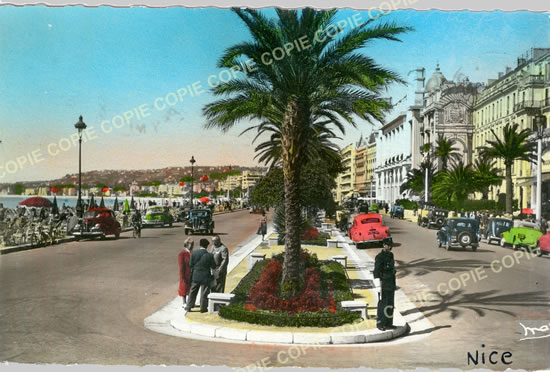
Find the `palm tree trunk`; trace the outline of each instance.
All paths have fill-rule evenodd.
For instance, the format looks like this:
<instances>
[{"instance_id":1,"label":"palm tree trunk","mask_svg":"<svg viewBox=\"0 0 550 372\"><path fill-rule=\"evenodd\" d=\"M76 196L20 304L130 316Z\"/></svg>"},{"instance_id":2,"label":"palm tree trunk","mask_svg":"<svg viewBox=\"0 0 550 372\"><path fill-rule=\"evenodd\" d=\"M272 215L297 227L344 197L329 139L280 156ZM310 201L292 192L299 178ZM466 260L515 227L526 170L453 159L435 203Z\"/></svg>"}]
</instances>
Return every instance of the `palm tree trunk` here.
<instances>
[{"instance_id":1,"label":"palm tree trunk","mask_svg":"<svg viewBox=\"0 0 550 372\"><path fill-rule=\"evenodd\" d=\"M285 196L285 246L282 282L282 291L285 296L291 296L299 292L303 283L304 266L301 259L301 227L302 223L301 206L301 200L299 191L300 175L302 162L301 155L303 143L301 136L302 129L307 123L302 122L309 118L307 106L299 104L298 99L291 99L287 105L281 137Z\"/></svg>"},{"instance_id":2,"label":"palm tree trunk","mask_svg":"<svg viewBox=\"0 0 550 372\"><path fill-rule=\"evenodd\" d=\"M506 163L506 213L511 215L513 211L512 212L513 194L512 171L512 164L510 163Z\"/></svg>"}]
</instances>

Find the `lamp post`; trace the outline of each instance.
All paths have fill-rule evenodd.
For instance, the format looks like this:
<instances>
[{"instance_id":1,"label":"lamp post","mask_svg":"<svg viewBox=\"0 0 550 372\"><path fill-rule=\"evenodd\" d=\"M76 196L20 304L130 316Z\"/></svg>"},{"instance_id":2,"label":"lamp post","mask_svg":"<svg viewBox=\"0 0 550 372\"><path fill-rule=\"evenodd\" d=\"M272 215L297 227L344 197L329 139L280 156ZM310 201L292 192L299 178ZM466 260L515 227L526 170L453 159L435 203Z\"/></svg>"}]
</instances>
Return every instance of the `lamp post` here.
<instances>
[{"instance_id":1,"label":"lamp post","mask_svg":"<svg viewBox=\"0 0 550 372\"><path fill-rule=\"evenodd\" d=\"M191 183L191 205L193 208L193 197L194 179L194 169L193 169L195 161L194 156L192 156L190 160L192 173L191 178L192 178Z\"/></svg>"},{"instance_id":2,"label":"lamp post","mask_svg":"<svg viewBox=\"0 0 550 372\"><path fill-rule=\"evenodd\" d=\"M537 183L536 206L536 218L540 225L542 222L542 140L544 136L544 132L546 125L546 118L543 114L539 114L534 116L534 129L536 130L537 146Z\"/></svg>"},{"instance_id":3,"label":"lamp post","mask_svg":"<svg viewBox=\"0 0 550 372\"><path fill-rule=\"evenodd\" d=\"M84 217L83 216L83 212L81 196L81 151L82 135L82 131L86 129L87 125L83 122L83 118L81 114L79 120L74 126L78 131L79 141L79 174L78 179L79 185L78 189L77 212L78 213L80 218Z\"/></svg>"}]
</instances>

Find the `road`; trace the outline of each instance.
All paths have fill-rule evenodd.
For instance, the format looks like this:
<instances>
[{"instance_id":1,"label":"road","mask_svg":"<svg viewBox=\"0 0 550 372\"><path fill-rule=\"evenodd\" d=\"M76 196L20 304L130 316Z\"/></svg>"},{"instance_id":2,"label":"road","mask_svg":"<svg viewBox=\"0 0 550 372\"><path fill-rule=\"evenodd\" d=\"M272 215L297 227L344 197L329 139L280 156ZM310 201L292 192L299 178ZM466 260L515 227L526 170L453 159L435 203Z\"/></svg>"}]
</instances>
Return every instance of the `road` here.
<instances>
[{"instance_id":1,"label":"road","mask_svg":"<svg viewBox=\"0 0 550 372\"><path fill-rule=\"evenodd\" d=\"M177 291L177 254L185 237L181 228L146 230L141 240L132 240L126 232L119 241L70 243L65 245L5 255L0 258L0 327L2 338L0 345L0 360L27 363L73 363L146 365L151 364L182 365L225 365L240 367L261 361L268 366L295 366L347 368L360 367L410 369L420 367L433 369L454 367L462 369L485 368L497 370L514 369L547 369L550 365L550 344L547 339L519 341L518 321L530 319L550 320L549 268L550 258L520 258L518 264L506 258L514 252L510 249L482 244L477 252L437 248L434 230L426 230L410 222L385 218L396 243L394 253L398 267L398 284L412 300L423 289L433 292L428 301L418 302L417 307L434 325L396 342L356 346L295 349L289 354L289 346L220 343L184 339L158 334L144 329L142 320L172 299ZM243 212L216 216L217 231L224 233L221 238L232 248L255 232L260 217ZM438 285L444 294L449 286L456 288L460 275L470 272L467 284L443 296L438 294ZM467 353L475 354L477 349L480 356L478 365L468 364ZM376 255L378 248L359 250L360 255ZM485 365L480 362L483 350L486 355ZM508 352L504 360L513 364L502 364L502 354ZM493 361L492 365L487 358L493 350ZM472 275L478 270L475 283Z\"/></svg>"}]
</instances>

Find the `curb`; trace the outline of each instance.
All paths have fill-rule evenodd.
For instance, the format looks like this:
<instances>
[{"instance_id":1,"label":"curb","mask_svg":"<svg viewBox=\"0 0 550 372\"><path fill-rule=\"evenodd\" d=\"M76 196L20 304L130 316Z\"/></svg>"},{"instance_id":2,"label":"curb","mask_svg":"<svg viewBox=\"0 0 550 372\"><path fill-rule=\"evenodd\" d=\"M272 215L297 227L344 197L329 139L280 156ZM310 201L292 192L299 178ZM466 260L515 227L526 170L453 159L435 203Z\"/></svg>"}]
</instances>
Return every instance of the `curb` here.
<instances>
[{"instance_id":1,"label":"curb","mask_svg":"<svg viewBox=\"0 0 550 372\"><path fill-rule=\"evenodd\" d=\"M22 245L15 246L9 247L7 247L0 249L0 255L17 252L21 251L48 247L48 245L42 246L33 246L30 244L24 244ZM67 237L55 240L53 244L59 244L67 242L73 241L76 239L75 238L71 236L72 237Z\"/></svg>"}]
</instances>

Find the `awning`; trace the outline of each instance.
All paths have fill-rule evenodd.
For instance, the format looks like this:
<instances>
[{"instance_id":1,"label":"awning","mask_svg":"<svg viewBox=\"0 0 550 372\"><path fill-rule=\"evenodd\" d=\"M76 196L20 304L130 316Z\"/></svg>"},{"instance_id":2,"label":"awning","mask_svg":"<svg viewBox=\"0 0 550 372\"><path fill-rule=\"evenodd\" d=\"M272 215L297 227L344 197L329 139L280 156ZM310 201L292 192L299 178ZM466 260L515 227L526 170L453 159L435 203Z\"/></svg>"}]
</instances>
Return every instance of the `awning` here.
<instances>
[{"instance_id":1,"label":"awning","mask_svg":"<svg viewBox=\"0 0 550 372\"><path fill-rule=\"evenodd\" d=\"M529 186L533 184L536 185L536 175L535 177L525 178L515 184L515 185L520 186ZM550 179L550 173L543 173L541 178L542 180L542 182L549 181Z\"/></svg>"}]
</instances>

